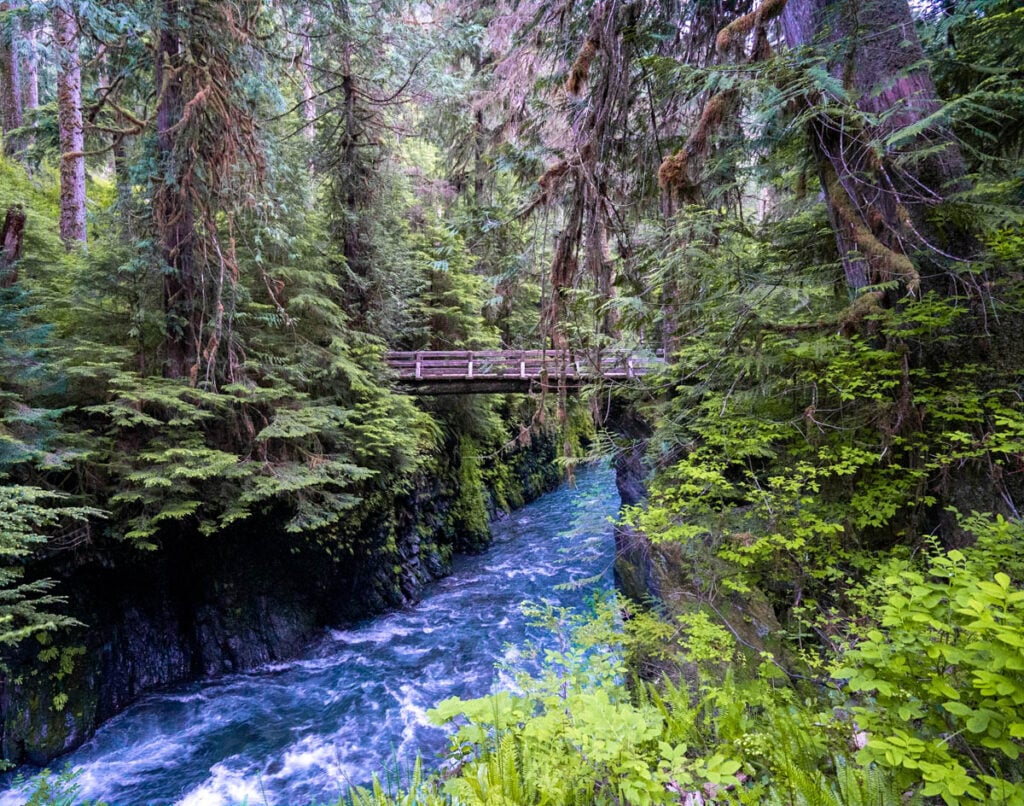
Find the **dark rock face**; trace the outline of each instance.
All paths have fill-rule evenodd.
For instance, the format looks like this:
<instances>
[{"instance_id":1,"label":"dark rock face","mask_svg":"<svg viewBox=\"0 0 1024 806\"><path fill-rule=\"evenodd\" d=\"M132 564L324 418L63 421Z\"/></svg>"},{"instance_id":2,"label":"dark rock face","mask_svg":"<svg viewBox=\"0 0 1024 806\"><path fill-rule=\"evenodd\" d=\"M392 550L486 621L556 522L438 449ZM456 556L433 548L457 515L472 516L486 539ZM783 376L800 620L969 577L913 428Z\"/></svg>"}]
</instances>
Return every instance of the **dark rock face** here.
<instances>
[{"instance_id":1,"label":"dark rock face","mask_svg":"<svg viewBox=\"0 0 1024 806\"><path fill-rule=\"evenodd\" d=\"M414 480L411 492L370 497L334 534L294 536L283 531L284 513L255 518L211 537L184 532L162 535L160 549L148 553L125 544L103 542L76 556L59 555L30 570L36 575L61 579L59 592L68 598L67 611L88 626L57 635L43 644L33 639L6 656L0 672L0 755L11 762L43 764L86 741L98 725L154 687L245 670L296 656L326 628L416 601L425 584L446 574L459 537L449 515L458 497L458 463L441 458L436 468ZM530 451L511 457L501 477L520 484L518 500L527 501L558 484L553 445L538 441Z\"/></svg>"},{"instance_id":2,"label":"dark rock face","mask_svg":"<svg viewBox=\"0 0 1024 806\"><path fill-rule=\"evenodd\" d=\"M620 436L621 441L615 457L616 485L623 508L641 505L647 499L647 483L650 472L645 456L651 431L649 424L638 418L634 412L621 406L613 406L605 426ZM640 601L662 598L661 586L654 564L652 547L646 537L627 525L619 523L615 527L616 558L614 569L617 587L630 598Z\"/></svg>"},{"instance_id":3,"label":"dark rock face","mask_svg":"<svg viewBox=\"0 0 1024 806\"><path fill-rule=\"evenodd\" d=\"M701 571L678 544L653 544L644 533L620 523L615 526L616 557L614 570L618 589L637 602L652 602L669 617L686 613L703 597L704 584L700 577ZM650 469L645 459L650 433L649 426L628 410L613 410L607 426L621 436L615 459L616 483L623 507L642 506L646 500ZM768 600L760 591L750 591L743 595L722 596L717 601L718 614L747 646L759 651L765 647L766 637L781 628ZM722 564L712 554L706 562Z\"/></svg>"}]
</instances>

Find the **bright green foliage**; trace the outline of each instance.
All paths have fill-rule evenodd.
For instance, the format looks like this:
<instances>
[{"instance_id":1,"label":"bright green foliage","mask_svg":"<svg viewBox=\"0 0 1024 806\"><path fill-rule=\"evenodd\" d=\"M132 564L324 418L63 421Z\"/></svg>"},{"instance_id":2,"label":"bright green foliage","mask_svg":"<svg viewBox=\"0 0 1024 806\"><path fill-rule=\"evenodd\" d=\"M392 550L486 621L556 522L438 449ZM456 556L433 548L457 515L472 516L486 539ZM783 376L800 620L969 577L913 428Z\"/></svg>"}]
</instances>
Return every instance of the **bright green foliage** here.
<instances>
[{"instance_id":1,"label":"bright green foliage","mask_svg":"<svg viewBox=\"0 0 1024 806\"><path fill-rule=\"evenodd\" d=\"M540 610L540 623L571 631L562 635L561 648L545 651L543 675L536 677L520 675L523 697L503 693L475 701L445 700L432 713L437 721L446 721L460 714L470 721L456 732L457 752L465 758L460 776L445 786L456 802L469 804L562 802L566 803L610 802L614 796L640 804L655 802L651 799L663 788L643 755L656 746L660 720L654 708L639 708L629 703L625 689L615 683L625 670L607 640L614 639L611 609L604 609L604 619L592 622L554 610Z\"/></svg>"},{"instance_id":2,"label":"bright green foliage","mask_svg":"<svg viewBox=\"0 0 1024 806\"><path fill-rule=\"evenodd\" d=\"M358 787L351 790L347 799L340 800L338 806L373 806L439 806L445 802L437 793L434 781L424 780L421 760L417 759L410 780L404 783L400 792L395 794L390 786L386 792L379 779L375 776L370 790Z\"/></svg>"},{"instance_id":3,"label":"bright green foliage","mask_svg":"<svg viewBox=\"0 0 1024 806\"><path fill-rule=\"evenodd\" d=\"M930 295L883 310L869 291L851 305L802 276L789 279L780 271L789 257L762 237L738 229L699 239L706 217L697 213L691 221L687 256L694 296L676 309L691 333L680 344L672 381L676 393L666 404L654 441L662 456L673 458L655 478L649 507L633 516L635 525L653 540L679 542L696 556L712 550L735 572L706 581L710 591L722 584L739 591L752 584L774 590L779 611L809 595L827 595L861 559L861 552L916 538L924 524L934 523L937 500L999 506L998 485L948 485L947 480L967 467L996 467L1009 474L1021 459L1024 412L1009 375L998 385L984 362L964 353L957 329L966 313L961 300ZM933 357L925 368L909 359L926 342ZM993 301L1012 313L1016 298L1010 293L1005 301ZM869 330L863 334L845 332L850 322ZM754 268L765 262L779 267L766 274ZM945 355L936 353L936 345L949 347ZM730 272L716 261L730 261Z\"/></svg>"},{"instance_id":4,"label":"bright green foliage","mask_svg":"<svg viewBox=\"0 0 1024 806\"><path fill-rule=\"evenodd\" d=\"M451 524L455 530L462 548L484 547L489 539L489 517L484 500L484 489L480 466L481 462L479 447L471 437L465 437L459 443L459 457L458 494L451 513Z\"/></svg>"},{"instance_id":5,"label":"bright green foliage","mask_svg":"<svg viewBox=\"0 0 1024 806\"><path fill-rule=\"evenodd\" d=\"M867 594L877 627L856 633L833 675L844 680L849 691L864 693L865 701L852 710L869 740L857 759L888 767L906 784L923 784L922 794L942 797L946 803L1024 803L1024 769L1020 762L1024 732L1024 594L1002 568L1021 569L1022 525L976 516L969 521L979 540L973 549L932 554L924 564L895 559L884 565Z\"/></svg>"},{"instance_id":6,"label":"bright green foliage","mask_svg":"<svg viewBox=\"0 0 1024 806\"><path fill-rule=\"evenodd\" d=\"M459 774L442 785L447 800L422 800L458 804L526 804L663 803L698 802L698 796L717 803L835 804L839 806L882 806L903 801L903 791L889 772L872 766L860 767L849 750L856 729L849 716L826 701L802 698L769 674L741 682L731 675L715 679L705 676L698 692L665 680L657 686L626 687L621 644L634 642L638 635L627 621L625 634L616 626L615 609L602 604L595 617L583 618L558 611L540 610L541 623L559 630L559 649L546 651L540 674L518 674L519 694L500 693L473 701L447 700L431 713L437 721L458 723L452 750ZM728 633L698 614L688 621L692 637L688 652L692 663L714 665L731 652ZM909 791L905 803L920 801Z\"/></svg>"},{"instance_id":7,"label":"bright green foliage","mask_svg":"<svg viewBox=\"0 0 1024 806\"><path fill-rule=\"evenodd\" d=\"M80 788L77 782L78 771L67 768L61 772L56 774L47 769L43 771L33 779L33 787L25 806L71 806L76 803L85 806L105 806L105 802L91 802L81 801L77 796Z\"/></svg>"},{"instance_id":8,"label":"bright green foliage","mask_svg":"<svg viewBox=\"0 0 1024 806\"><path fill-rule=\"evenodd\" d=\"M449 763L457 772L435 788L418 780L408 800L376 790L376 800L355 803L556 804L697 802L697 794L713 803L818 806L889 806L896 803L1021 803L1024 770L1019 763L1024 720L1023 593L1000 568L1022 569L1021 527L1003 519L972 515L961 522L978 540L972 548L945 552L936 548L922 560L893 559L881 565L860 590L844 624L844 637L824 659L832 675L806 684L780 673L776 660L766 655L743 664L732 636L708 610L694 610L672 625L640 612L621 624L618 601L603 602L588 616L542 607L531 609L537 624L551 631L551 648L524 647L517 666L516 689L469 701L447 700L430 713L437 722L456 724ZM626 683L630 663L641 657L676 655L690 682Z\"/></svg>"}]
</instances>

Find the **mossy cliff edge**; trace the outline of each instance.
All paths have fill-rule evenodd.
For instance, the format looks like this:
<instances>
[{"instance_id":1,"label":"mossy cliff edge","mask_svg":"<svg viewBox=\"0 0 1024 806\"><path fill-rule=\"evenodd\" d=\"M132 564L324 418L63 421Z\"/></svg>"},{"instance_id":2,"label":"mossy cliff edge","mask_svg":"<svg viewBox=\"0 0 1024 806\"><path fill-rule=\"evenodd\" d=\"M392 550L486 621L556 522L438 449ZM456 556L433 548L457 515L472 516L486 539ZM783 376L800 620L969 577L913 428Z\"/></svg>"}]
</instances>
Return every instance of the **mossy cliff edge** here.
<instances>
[{"instance_id":1,"label":"mossy cliff edge","mask_svg":"<svg viewBox=\"0 0 1024 806\"><path fill-rule=\"evenodd\" d=\"M615 528L616 556L614 569L617 587L626 596L638 603L652 604L670 620L700 608L712 609L717 619L725 624L736 639L748 648L758 651L764 649L769 636L781 628L770 602L759 590L751 589L742 594L723 594L712 601L707 597L705 577L709 563L725 566L710 552L689 552L677 543L652 541L648 535L633 525L628 514L632 508L643 508L646 504L648 483L652 472L647 459L648 444L651 433L650 425L626 406L613 412L606 426L617 433L620 441L615 461L616 483L622 504L621 517Z\"/></svg>"},{"instance_id":2,"label":"mossy cliff edge","mask_svg":"<svg viewBox=\"0 0 1024 806\"><path fill-rule=\"evenodd\" d=\"M490 543L489 521L557 486L556 439L541 435L499 457L480 457L472 440L452 440L417 474L409 492L385 494L364 501L347 522L344 542L326 536L289 534L282 529L287 513L274 513L237 524L214 538L182 531L166 535L156 551L143 552L121 542L73 555L63 554L41 563L34 573L63 579L59 591L68 597L68 612L87 626L24 642L0 679L0 753L8 762L43 764L85 742L101 723L155 687L250 669L295 656L327 626L341 624L417 601L427 583L448 573L453 553L481 551Z\"/></svg>"}]
</instances>

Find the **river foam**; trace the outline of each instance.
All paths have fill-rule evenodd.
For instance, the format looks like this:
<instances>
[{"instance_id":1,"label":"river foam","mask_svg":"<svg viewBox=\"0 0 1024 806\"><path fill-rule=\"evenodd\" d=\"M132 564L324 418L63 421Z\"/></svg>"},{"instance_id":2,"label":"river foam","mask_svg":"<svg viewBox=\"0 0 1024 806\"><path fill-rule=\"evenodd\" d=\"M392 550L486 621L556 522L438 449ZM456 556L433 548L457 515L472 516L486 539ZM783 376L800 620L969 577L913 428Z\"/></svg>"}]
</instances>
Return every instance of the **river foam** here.
<instances>
[{"instance_id":1,"label":"river foam","mask_svg":"<svg viewBox=\"0 0 1024 806\"><path fill-rule=\"evenodd\" d=\"M447 744L446 732L430 725L425 713L447 696L479 696L498 687L514 687L512 677L494 666L520 660L519 644L540 637L521 612L522 603L542 600L578 607L595 586L571 584L576 580L597 580L597 586L609 587L614 547L609 522L619 503L609 470L578 474L576 488L562 488L521 509L516 516L494 524L495 545L482 556L456 558L453 575L430 587L419 605L346 629L331 630L305 657L246 673L148 695L103 726L89 742L59 762L78 767L79 798L126 806L175 803L185 806L223 806L245 802L277 806L334 801L350 784L366 785L375 774L391 779L395 769L409 770L418 754L427 769L436 766ZM24 803L25 787L0 792L0 806Z\"/></svg>"}]
</instances>

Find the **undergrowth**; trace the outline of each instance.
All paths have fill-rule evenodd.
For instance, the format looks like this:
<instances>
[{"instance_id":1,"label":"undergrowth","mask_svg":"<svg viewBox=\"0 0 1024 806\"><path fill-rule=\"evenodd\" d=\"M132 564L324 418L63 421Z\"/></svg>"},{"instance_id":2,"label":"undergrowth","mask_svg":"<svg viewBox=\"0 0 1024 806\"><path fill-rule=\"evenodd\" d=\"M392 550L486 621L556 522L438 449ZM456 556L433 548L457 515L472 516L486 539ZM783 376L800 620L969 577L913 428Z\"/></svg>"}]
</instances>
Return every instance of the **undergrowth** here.
<instances>
[{"instance_id":1,"label":"undergrowth","mask_svg":"<svg viewBox=\"0 0 1024 806\"><path fill-rule=\"evenodd\" d=\"M733 635L703 609L668 624L649 611L622 616L625 603L616 597L599 602L587 616L549 608L539 611L538 621L558 634L558 648L546 651L540 672L517 671L517 690L472 700L448 699L430 713L436 723L453 725L454 732L444 774L425 778L419 765L404 791L389 792L378 783L349 793L351 806L547 804L776 804L788 806L891 806L895 804L1024 804L1024 769L1019 758L1024 729L1024 591L1019 590L1021 525L973 514L960 521L977 539L972 548L948 551L936 547L915 557L892 557L879 563L856 592L857 608L799 669L783 673L775 657L740 652ZM681 673L643 681L632 674L633 658L656 651L666 657L671 652Z\"/></svg>"}]
</instances>

